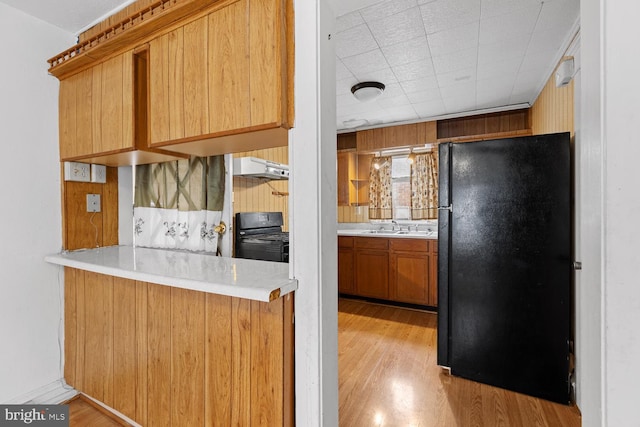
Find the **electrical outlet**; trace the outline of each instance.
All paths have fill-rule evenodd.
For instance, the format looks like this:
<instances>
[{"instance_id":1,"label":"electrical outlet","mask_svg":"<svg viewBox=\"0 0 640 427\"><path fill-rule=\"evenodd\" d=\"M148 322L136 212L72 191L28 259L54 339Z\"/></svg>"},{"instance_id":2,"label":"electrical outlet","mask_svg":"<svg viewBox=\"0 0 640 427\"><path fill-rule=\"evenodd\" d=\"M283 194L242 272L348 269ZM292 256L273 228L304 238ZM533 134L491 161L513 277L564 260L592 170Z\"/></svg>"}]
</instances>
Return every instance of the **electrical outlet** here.
<instances>
[{"instance_id":1,"label":"electrical outlet","mask_svg":"<svg viewBox=\"0 0 640 427\"><path fill-rule=\"evenodd\" d=\"M106 183L106 166L102 165L92 164L91 167L91 182L96 183Z\"/></svg>"},{"instance_id":2,"label":"electrical outlet","mask_svg":"<svg viewBox=\"0 0 640 427\"><path fill-rule=\"evenodd\" d=\"M81 163L77 162L64 162L65 180L67 181L90 182L90 164Z\"/></svg>"},{"instance_id":3,"label":"electrical outlet","mask_svg":"<svg viewBox=\"0 0 640 427\"><path fill-rule=\"evenodd\" d=\"M101 206L100 195L98 194L87 194L87 212L100 212L101 210Z\"/></svg>"}]
</instances>

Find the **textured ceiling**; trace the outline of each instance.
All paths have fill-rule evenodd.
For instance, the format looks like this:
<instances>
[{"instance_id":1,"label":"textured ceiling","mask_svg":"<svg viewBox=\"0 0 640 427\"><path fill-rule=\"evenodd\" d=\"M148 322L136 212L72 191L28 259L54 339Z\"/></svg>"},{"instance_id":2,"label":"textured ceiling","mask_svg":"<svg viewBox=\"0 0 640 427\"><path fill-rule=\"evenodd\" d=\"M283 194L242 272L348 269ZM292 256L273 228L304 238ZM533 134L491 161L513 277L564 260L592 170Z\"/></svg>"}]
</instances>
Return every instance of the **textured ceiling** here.
<instances>
[{"instance_id":1,"label":"textured ceiling","mask_svg":"<svg viewBox=\"0 0 640 427\"><path fill-rule=\"evenodd\" d=\"M0 2L20 10L28 14L74 34L77 34L82 31L113 13L134 2L134 0L0 0Z\"/></svg>"},{"instance_id":2,"label":"textured ceiling","mask_svg":"<svg viewBox=\"0 0 640 427\"><path fill-rule=\"evenodd\" d=\"M341 5L336 30L337 128L343 129L422 119L533 103L577 29L580 0L429 0L353 0ZM370 80L383 82L387 89L377 101L362 104L352 96L350 89L355 83Z\"/></svg>"}]
</instances>

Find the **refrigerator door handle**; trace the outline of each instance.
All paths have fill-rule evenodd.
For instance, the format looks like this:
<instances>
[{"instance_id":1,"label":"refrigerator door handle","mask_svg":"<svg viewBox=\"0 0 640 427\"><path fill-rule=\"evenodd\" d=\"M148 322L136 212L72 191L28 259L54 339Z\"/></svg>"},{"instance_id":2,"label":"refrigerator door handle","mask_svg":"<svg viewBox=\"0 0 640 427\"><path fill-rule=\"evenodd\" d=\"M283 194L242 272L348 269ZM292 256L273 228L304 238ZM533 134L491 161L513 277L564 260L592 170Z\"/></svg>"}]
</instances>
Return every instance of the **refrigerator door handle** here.
<instances>
[{"instance_id":1,"label":"refrigerator door handle","mask_svg":"<svg viewBox=\"0 0 640 427\"><path fill-rule=\"evenodd\" d=\"M446 206L438 207L438 210L449 210L447 211L452 212L452 205L448 205L450 206Z\"/></svg>"}]
</instances>

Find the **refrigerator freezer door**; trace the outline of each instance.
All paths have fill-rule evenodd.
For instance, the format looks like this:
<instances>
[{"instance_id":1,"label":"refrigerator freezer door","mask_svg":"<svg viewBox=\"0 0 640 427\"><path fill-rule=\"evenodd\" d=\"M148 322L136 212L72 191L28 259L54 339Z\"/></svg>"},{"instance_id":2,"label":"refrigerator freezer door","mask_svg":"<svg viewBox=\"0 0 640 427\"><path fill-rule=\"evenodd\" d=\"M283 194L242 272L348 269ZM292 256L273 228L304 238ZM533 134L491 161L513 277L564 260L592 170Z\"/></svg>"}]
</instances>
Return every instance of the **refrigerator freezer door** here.
<instances>
[{"instance_id":1,"label":"refrigerator freezer door","mask_svg":"<svg viewBox=\"0 0 640 427\"><path fill-rule=\"evenodd\" d=\"M450 145L449 197L454 210L449 218L448 287L448 359L452 374L530 395L562 403L569 403L569 342L571 335L571 194L569 133Z\"/></svg>"},{"instance_id":2,"label":"refrigerator freezer door","mask_svg":"<svg viewBox=\"0 0 640 427\"><path fill-rule=\"evenodd\" d=\"M449 303L448 294L449 274L449 225L451 213L449 195L450 170L449 165L449 158L451 147L451 143L444 143L439 145L439 165L438 202L439 206L438 215L438 311L437 364L444 367L449 367L449 344L450 340L449 327L450 320L448 307Z\"/></svg>"}]
</instances>

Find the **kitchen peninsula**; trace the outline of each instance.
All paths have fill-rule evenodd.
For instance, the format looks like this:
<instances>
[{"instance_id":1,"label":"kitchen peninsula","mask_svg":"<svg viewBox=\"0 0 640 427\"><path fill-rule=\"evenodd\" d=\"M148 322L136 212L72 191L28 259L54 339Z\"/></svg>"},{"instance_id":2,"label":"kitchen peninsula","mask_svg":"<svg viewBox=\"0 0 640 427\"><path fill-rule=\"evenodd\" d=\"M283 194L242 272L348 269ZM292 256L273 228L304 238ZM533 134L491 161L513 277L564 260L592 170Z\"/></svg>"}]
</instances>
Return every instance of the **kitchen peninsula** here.
<instances>
[{"instance_id":1,"label":"kitchen peninsula","mask_svg":"<svg viewBox=\"0 0 640 427\"><path fill-rule=\"evenodd\" d=\"M124 246L114 246L51 255L45 260L65 267L65 380L73 387L104 403L143 425L154 425L163 420L172 420L172 425L248 425L254 423L270 425L293 425L293 293L297 282L288 278L288 264L218 257L202 254Z\"/></svg>"}]
</instances>

